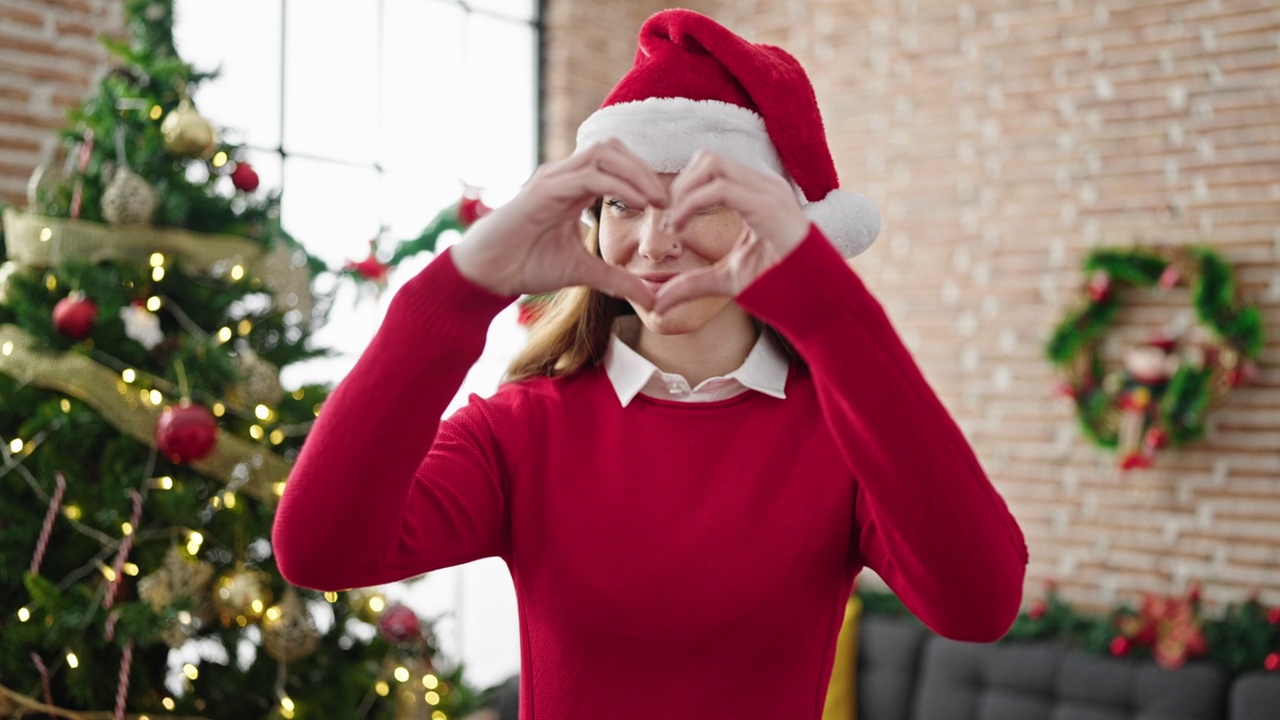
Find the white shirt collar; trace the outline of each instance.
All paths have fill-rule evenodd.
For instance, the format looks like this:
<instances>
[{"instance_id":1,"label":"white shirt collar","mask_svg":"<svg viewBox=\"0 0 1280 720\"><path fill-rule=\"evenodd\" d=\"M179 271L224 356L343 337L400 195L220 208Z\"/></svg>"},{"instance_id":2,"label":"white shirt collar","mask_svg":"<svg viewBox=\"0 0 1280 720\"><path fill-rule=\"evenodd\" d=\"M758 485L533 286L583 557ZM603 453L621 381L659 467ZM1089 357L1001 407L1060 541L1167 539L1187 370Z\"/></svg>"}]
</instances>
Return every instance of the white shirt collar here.
<instances>
[{"instance_id":1,"label":"white shirt collar","mask_svg":"<svg viewBox=\"0 0 1280 720\"><path fill-rule=\"evenodd\" d=\"M790 363L786 356L766 334L762 333L740 367L727 375L708 379L691 388L686 379L677 374L663 372L621 339L620 332L633 337L639 321L635 316L623 316L616 321L603 361L606 372L621 403L625 407L639 394L686 402L705 402L728 398L748 390L754 390L779 399L785 399L785 385Z\"/></svg>"}]
</instances>

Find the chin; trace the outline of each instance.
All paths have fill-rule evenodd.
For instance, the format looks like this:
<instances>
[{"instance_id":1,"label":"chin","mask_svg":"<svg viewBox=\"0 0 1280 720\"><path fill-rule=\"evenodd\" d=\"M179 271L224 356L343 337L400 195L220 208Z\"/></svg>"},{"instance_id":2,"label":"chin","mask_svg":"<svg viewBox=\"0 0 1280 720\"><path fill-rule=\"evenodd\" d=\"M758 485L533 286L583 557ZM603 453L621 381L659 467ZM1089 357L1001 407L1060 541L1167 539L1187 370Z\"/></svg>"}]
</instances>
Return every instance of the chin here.
<instances>
[{"instance_id":1,"label":"chin","mask_svg":"<svg viewBox=\"0 0 1280 720\"><path fill-rule=\"evenodd\" d=\"M678 305L670 311L662 315L657 315L638 307L636 312L644 326L650 331L660 335L679 335L697 331L722 312L732 301L727 298L712 298L703 298Z\"/></svg>"}]
</instances>

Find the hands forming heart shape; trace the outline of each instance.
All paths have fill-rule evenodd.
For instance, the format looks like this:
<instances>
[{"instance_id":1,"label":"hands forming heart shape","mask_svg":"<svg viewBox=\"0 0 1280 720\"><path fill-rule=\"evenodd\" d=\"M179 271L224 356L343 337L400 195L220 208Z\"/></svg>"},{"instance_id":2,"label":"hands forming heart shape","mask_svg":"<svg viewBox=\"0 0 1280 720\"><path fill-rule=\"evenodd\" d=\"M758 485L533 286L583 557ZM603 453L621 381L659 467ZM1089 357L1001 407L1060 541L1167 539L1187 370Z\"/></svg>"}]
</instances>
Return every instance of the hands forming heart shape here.
<instances>
[{"instance_id":1,"label":"hands forming heart shape","mask_svg":"<svg viewBox=\"0 0 1280 720\"><path fill-rule=\"evenodd\" d=\"M771 267L778 263L806 237L810 223L791 185L783 178L709 152L699 151L666 189L650 165L615 139L596 145L565 160L542 165L514 199L475 223L451 255L461 274L498 294L511 295L544 293L575 285L588 285L614 297L622 297L659 315L682 303L707 296L735 296ZM680 274L653 291L642 279L589 253L580 239L580 214L602 196L616 196L632 208L658 207L665 209L669 230L679 234L699 208L717 204L737 212L744 222L743 233L730 251L709 267Z\"/></svg>"}]
</instances>

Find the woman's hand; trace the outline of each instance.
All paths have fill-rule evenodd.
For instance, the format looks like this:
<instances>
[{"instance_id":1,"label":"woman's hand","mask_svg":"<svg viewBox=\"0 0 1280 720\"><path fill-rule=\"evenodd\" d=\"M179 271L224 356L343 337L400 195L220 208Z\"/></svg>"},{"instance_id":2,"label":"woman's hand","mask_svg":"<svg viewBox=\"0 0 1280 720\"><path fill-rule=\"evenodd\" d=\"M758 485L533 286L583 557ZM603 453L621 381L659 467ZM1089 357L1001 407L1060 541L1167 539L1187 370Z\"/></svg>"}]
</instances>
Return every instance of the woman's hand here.
<instances>
[{"instance_id":1,"label":"woman's hand","mask_svg":"<svg viewBox=\"0 0 1280 720\"><path fill-rule=\"evenodd\" d=\"M660 314L684 302L706 296L725 296L734 297L798 246L808 234L810 220L802 209L791 185L784 178L755 170L736 161L701 150L670 185L671 205L667 212L668 229L678 232L700 207L720 205L738 212L745 224L742 236L731 250L711 267L682 274L662 285L655 298L653 312Z\"/></svg>"},{"instance_id":2,"label":"woman's hand","mask_svg":"<svg viewBox=\"0 0 1280 720\"><path fill-rule=\"evenodd\" d=\"M617 196L631 207L668 206L668 193L654 171L640 158L615 139L596 145L572 157L540 166L515 198L476 222L450 254L461 275L501 295L536 294L584 284L615 297L623 297L647 309L653 305L653 292L637 277L587 252L581 236L581 214L601 196Z\"/></svg>"}]
</instances>

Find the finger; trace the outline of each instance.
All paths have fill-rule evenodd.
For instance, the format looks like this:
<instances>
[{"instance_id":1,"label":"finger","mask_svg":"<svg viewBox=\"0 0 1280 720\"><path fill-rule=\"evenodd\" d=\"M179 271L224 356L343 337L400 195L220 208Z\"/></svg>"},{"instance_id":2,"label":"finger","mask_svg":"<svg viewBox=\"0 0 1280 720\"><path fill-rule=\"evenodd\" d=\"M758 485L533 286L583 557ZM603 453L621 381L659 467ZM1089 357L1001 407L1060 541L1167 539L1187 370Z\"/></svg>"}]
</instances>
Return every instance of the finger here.
<instances>
[{"instance_id":1,"label":"finger","mask_svg":"<svg viewBox=\"0 0 1280 720\"><path fill-rule=\"evenodd\" d=\"M582 155L582 165L593 167L621 178L641 191L645 198L645 202L635 207L653 206L666 207L669 202L669 195L657 174L645 160L625 146L620 140L614 138L593 146Z\"/></svg>"},{"instance_id":2,"label":"finger","mask_svg":"<svg viewBox=\"0 0 1280 720\"><path fill-rule=\"evenodd\" d=\"M655 296L652 311L660 315L685 302L709 296L733 296L730 271L726 265L719 265L708 268L681 274L664 283Z\"/></svg>"},{"instance_id":3,"label":"finger","mask_svg":"<svg viewBox=\"0 0 1280 720\"><path fill-rule=\"evenodd\" d=\"M557 182L552 183L551 193L560 201L571 203L575 212L579 212L601 196L615 196L622 199L629 207L644 208L651 202L645 192L622 177L605 171L595 166L587 166L563 177Z\"/></svg>"},{"instance_id":4,"label":"finger","mask_svg":"<svg viewBox=\"0 0 1280 720\"><path fill-rule=\"evenodd\" d=\"M588 285L612 297L624 298L645 309L652 309L654 302L654 292L636 276L617 267L609 265L599 258L587 256L574 282L578 284Z\"/></svg>"},{"instance_id":5,"label":"finger","mask_svg":"<svg viewBox=\"0 0 1280 720\"><path fill-rule=\"evenodd\" d=\"M704 150L698 150L691 158L689 162L671 183L670 191L673 202L691 188L704 183L717 176L720 172L722 158L714 153Z\"/></svg>"},{"instance_id":6,"label":"finger","mask_svg":"<svg viewBox=\"0 0 1280 720\"><path fill-rule=\"evenodd\" d=\"M733 210L741 212L741 208L750 207L754 196L750 191L723 177L716 177L693 187L675 196L673 204L667 213L667 221L673 231L681 231L694 214L710 206L721 205Z\"/></svg>"}]
</instances>

